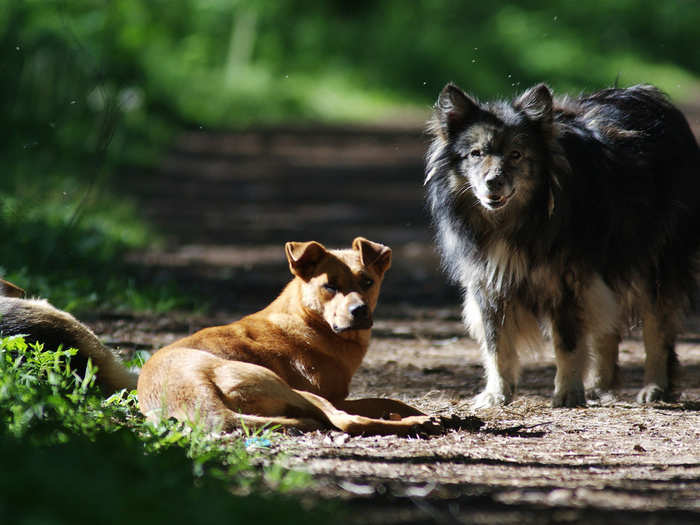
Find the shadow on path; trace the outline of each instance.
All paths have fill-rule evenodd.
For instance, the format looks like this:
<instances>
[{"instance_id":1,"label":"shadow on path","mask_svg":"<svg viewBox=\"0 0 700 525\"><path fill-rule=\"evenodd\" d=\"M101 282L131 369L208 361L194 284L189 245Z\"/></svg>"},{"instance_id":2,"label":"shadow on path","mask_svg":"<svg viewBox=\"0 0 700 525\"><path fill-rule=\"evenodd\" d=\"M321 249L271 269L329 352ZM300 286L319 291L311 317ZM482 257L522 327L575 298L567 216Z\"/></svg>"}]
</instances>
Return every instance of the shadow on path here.
<instances>
[{"instance_id":1,"label":"shadow on path","mask_svg":"<svg viewBox=\"0 0 700 525\"><path fill-rule=\"evenodd\" d=\"M456 290L447 285L433 247L432 236L423 200L423 159L427 138L417 130L315 127L311 128L281 128L233 133L190 132L182 135L159 168L149 173L127 169L118 184L136 198L147 219L157 227L167 240L167 250L137 256L135 261L172 274L183 287L203 292L217 309L251 310L263 306L290 280L282 246L287 241L317 240L330 247L348 247L354 237L361 236L389 245L394 251L394 263L383 288L382 303L386 305L455 306L460 303Z\"/></svg>"}]
</instances>

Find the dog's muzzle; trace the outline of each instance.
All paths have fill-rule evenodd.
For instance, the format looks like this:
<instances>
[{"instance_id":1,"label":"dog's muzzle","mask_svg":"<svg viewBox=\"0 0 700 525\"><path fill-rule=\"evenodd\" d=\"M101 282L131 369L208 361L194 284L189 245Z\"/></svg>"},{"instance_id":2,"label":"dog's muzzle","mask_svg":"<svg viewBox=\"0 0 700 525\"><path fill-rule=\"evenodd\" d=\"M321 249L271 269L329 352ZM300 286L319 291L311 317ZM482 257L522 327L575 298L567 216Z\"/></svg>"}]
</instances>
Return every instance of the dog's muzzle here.
<instances>
[{"instance_id":1,"label":"dog's muzzle","mask_svg":"<svg viewBox=\"0 0 700 525\"><path fill-rule=\"evenodd\" d=\"M489 194L484 202L488 208L492 209L496 209L501 208L506 205L511 198L515 193L515 187L507 194Z\"/></svg>"},{"instance_id":2,"label":"dog's muzzle","mask_svg":"<svg viewBox=\"0 0 700 525\"><path fill-rule=\"evenodd\" d=\"M340 326L335 323L332 327L334 332L339 333L352 330L362 330L371 328L373 324L371 313L369 307L363 303L358 303L349 307L348 311L350 315L350 323L346 326Z\"/></svg>"}]
</instances>

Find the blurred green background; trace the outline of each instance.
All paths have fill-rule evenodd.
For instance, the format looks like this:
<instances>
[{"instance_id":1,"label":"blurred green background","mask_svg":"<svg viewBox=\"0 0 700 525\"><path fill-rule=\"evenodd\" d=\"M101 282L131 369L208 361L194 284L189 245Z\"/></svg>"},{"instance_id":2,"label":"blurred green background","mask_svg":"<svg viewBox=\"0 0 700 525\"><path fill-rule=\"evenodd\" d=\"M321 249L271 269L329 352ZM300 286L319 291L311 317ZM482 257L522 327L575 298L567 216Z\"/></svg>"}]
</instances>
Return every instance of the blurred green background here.
<instances>
[{"instance_id":1,"label":"blurred green background","mask_svg":"<svg viewBox=\"0 0 700 525\"><path fill-rule=\"evenodd\" d=\"M133 204L118 196L114 174L125 164L155 164L178 130L194 127L221 129L294 122L419 124L444 83L453 80L480 97L509 96L533 83L545 80L559 92L590 90L618 83L623 86L641 82L655 83L682 104L700 99L700 4L695 0L644 1L636 0L450 2L446 0L401 1L217 0L5 0L0 8L1 75L0 100L2 174L0 178L0 273L65 307L76 310L96 305L142 309L168 309L181 303L164 282L141 286L120 269L124 250L147 245L155 238Z\"/></svg>"}]
</instances>

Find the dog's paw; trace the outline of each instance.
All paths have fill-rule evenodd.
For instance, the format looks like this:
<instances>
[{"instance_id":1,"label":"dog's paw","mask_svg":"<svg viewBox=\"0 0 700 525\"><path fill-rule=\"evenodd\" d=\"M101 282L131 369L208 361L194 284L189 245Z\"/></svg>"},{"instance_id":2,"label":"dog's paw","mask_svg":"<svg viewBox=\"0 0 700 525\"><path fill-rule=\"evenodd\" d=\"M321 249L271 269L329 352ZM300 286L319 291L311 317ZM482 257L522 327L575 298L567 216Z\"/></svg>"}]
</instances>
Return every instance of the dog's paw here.
<instances>
[{"instance_id":1,"label":"dog's paw","mask_svg":"<svg viewBox=\"0 0 700 525\"><path fill-rule=\"evenodd\" d=\"M441 419L439 417L431 416L410 416L402 419L402 422L411 425L411 430L418 434L422 434L435 435L444 433L445 429Z\"/></svg>"},{"instance_id":2,"label":"dog's paw","mask_svg":"<svg viewBox=\"0 0 700 525\"><path fill-rule=\"evenodd\" d=\"M604 406L613 404L616 400L615 394L611 391L606 389L600 388L591 388L585 390L585 396L588 401L588 404L593 405L600 406Z\"/></svg>"},{"instance_id":3,"label":"dog's paw","mask_svg":"<svg viewBox=\"0 0 700 525\"><path fill-rule=\"evenodd\" d=\"M573 408L586 406L585 392L582 386L559 391L555 391L552 401L552 407L557 408Z\"/></svg>"},{"instance_id":4,"label":"dog's paw","mask_svg":"<svg viewBox=\"0 0 700 525\"><path fill-rule=\"evenodd\" d=\"M667 393L665 389L654 383L647 385L640 390L637 396L637 402L641 404L650 403L665 400L667 397Z\"/></svg>"},{"instance_id":5,"label":"dog's paw","mask_svg":"<svg viewBox=\"0 0 700 525\"><path fill-rule=\"evenodd\" d=\"M472 409L486 409L505 405L509 403L511 399L503 393L489 391L485 390L473 398L472 403Z\"/></svg>"}]
</instances>

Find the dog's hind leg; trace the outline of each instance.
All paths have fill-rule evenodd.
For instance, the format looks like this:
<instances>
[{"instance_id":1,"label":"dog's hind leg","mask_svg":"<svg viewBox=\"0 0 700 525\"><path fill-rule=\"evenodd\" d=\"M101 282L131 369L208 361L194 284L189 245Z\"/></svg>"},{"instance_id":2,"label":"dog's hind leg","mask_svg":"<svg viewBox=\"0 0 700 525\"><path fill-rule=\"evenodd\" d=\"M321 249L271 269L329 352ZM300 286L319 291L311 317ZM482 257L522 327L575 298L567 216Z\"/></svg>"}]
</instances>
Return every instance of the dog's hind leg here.
<instances>
[{"instance_id":1,"label":"dog's hind leg","mask_svg":"<svg viewBox=\"0 0 700 525\"><path fill-rule=\"evenodd\" d=\"M220 364L213 369L209 377L216 392L211 398L218 399L216 410L226 429L244 424L258 426L270 424L295 427L304 430L311 430L331 427L332 423L322 409L288 386L278 375L266 368L250 363L220 360Z\"/></svg>"},{"instance_id":2,"label":"dog's hind leg","mask_svg":"<svg viewBox=\"0 0 700 525\"><path fill-rule=\"evenodd\" d=\"M142 412L150 420L156 422L164 418L173 417L185 421L199 422L213 430L229 431L244 424L257 427L267 424L278 424L308 430L333 427L328 419L318 407L293 390L274 372L261 366L245 362L226 360L197 349L176 347L158 351L143 367L138 386L139 405Z\"/></svg>"},{"instance_id":3,"label":"dog's hind leg","mask_svg":"<svg viewBox=\"0 0 700 525\"><path fill-rule=\"evenodd\" d=\"M272 424L308 430L333 427L354 435L413 435L425 432L434 433L442 430L439 422L400 402L391 400L358 400L345 403L339 401L340 406L368 411L371 417L349 413L335 406L328 400L313 393L292 389L272 371L254 364L239 362L226 362L216 368L212 377L224 407L220 407L225 429L243 424L257 426ZM399 418L386 420L379 418L388 410Z\"/></svg>"},{"instance_id":4,"label":"dog's hind leg","mask_svg":"<svg viewBox=\"0 0 700 525\"><path fill-rule=\"evenodd\" d=\"M252 363L226 360L196 349L175 347L159 351L145 365L139 383L139 397L140 409L148 419L155 422L171 416L184 421L201 422L213 431L229 431L242 425L257 427L268 425L278 425L306 430L337 428L352 434L390 434L405 435L442 430L439 423L402 403L389 401L386 407L399 412L398 416L408 415L397 420L383 420L351 414L337 408L328 400L312 393L292 389L273 371ZM354 403L362 408L363 402Z\"/></svg>"},{"instance_id":5,"label":"dog's hind leg","mask_svg":"<svg viewBox=\"0 0 700 525\"><path fill-rule=\"evenodd\" d=\"M643 315L643 337L646 354L644 369L644 385L637 396L637 402L642 403L648 403L661 400L667 400L672 396L673 380L678 370L679 365L675 349L675 341L677 332L675 319L675 315L664 312L663 308L658 302L646 309Z\"/></svg>"}]
</instances>

